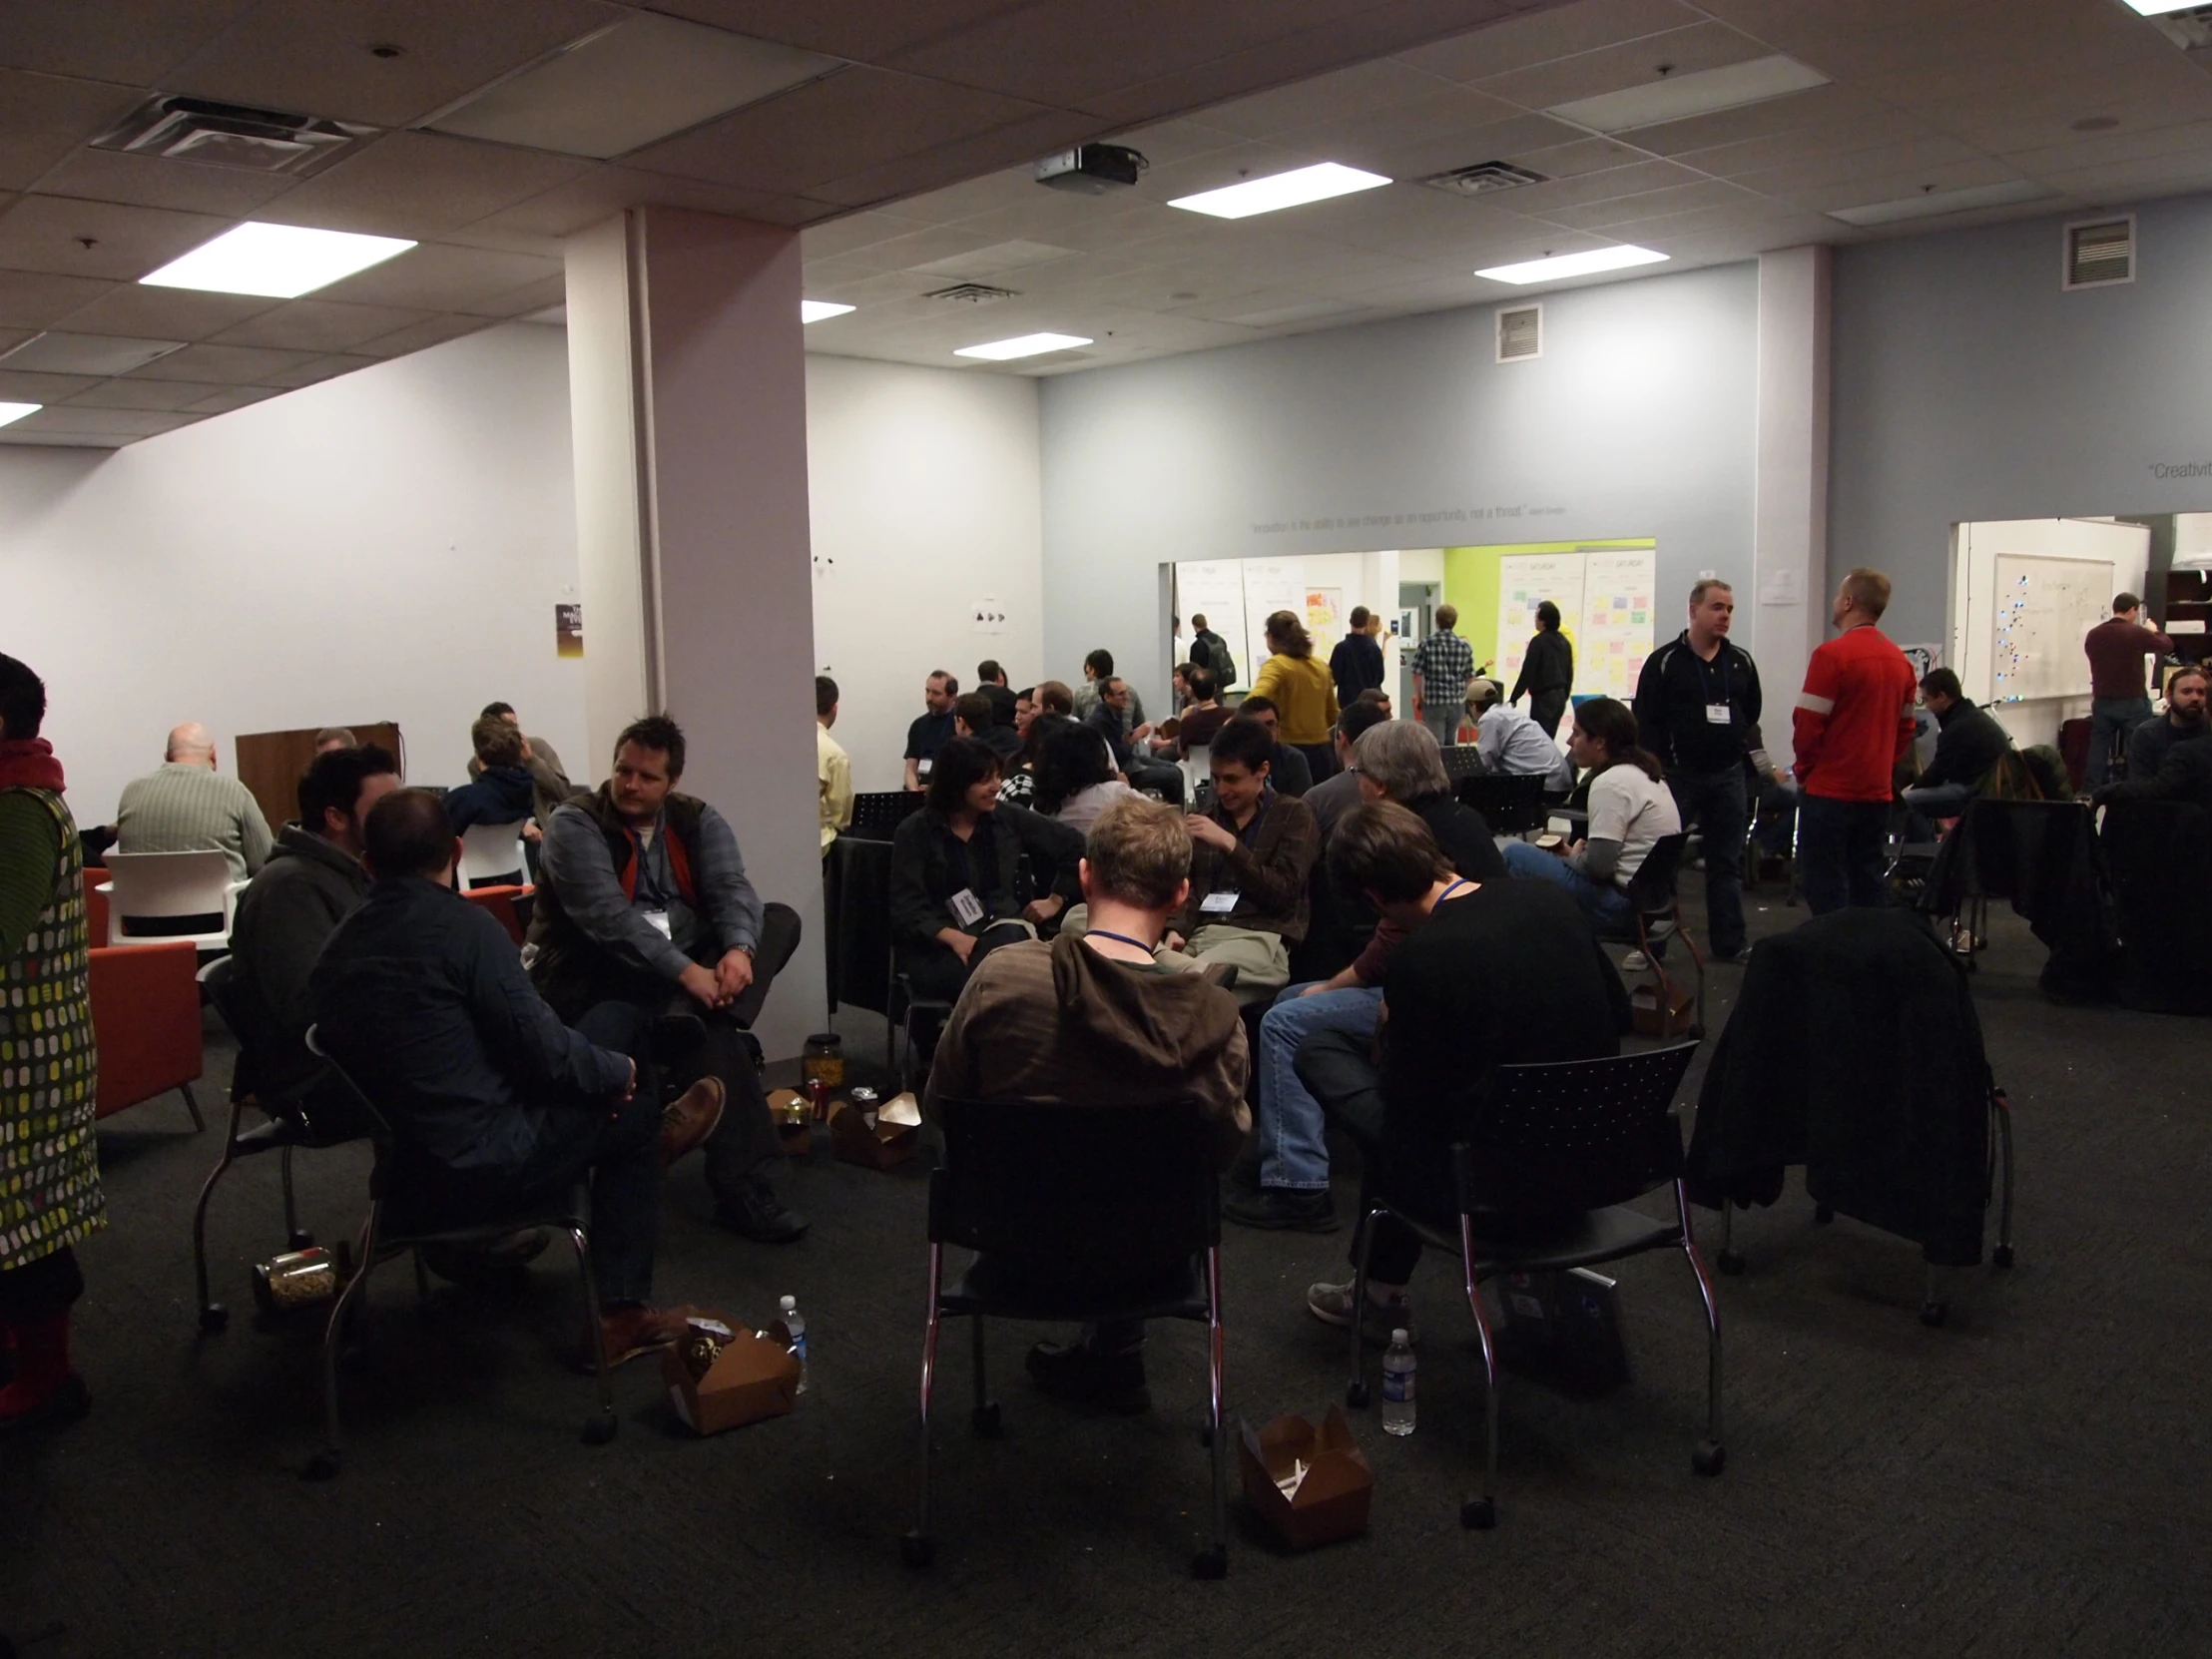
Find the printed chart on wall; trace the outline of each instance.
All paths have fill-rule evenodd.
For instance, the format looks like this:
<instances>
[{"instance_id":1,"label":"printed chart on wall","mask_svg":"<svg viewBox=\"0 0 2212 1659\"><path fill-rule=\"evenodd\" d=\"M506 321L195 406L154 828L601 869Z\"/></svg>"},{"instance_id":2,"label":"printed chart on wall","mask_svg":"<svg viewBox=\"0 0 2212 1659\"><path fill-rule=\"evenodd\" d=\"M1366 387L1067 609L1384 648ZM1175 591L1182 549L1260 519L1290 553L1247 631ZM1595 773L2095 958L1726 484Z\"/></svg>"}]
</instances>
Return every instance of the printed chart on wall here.
<instances>
[{"instance_id":1,"label":"printed chart on wall","mask_svg":"<svg viewBox=\"0 0 2212 1659\"><path fill-rule=\"evenodd\" d=\"M1537 630L1536 611L1547 600L1558 607L1564 629L1572 640L1580 631L1585 555L1578 552L1509 555L1499 560L1499 606L1493 674L1509 691L1520 673L1528 640Z\"/></svg>"},{"instance_id":2,"label":"printed chart on wall","mask_svg":"<svg viewBox=\"0 0 2212 1659\"><path fill-rule=\"evenodd\" d=\"M2091 691L2088 666L2081 644L2088 630L2107 618L2116 575L2111 562L2000 554L1994 560L1995 600L1992 611L1991 686L1994 701L2085 696Z\"/></svg>"},{"instance_id":3,"label":"printed chart on wall","mask_svg":"<svg viewBox=\"0 0 2212 1659\"><path fill-rule=\"evenodd\" d=\"M1587 553L1583 581L1583 619L1578 640L1574 692L1578 695L1602 695L1624 700L1632 699L1644 661L1653 647L1653 598L1656 576L1655 550Z\"/></svg>"}]
</instances>

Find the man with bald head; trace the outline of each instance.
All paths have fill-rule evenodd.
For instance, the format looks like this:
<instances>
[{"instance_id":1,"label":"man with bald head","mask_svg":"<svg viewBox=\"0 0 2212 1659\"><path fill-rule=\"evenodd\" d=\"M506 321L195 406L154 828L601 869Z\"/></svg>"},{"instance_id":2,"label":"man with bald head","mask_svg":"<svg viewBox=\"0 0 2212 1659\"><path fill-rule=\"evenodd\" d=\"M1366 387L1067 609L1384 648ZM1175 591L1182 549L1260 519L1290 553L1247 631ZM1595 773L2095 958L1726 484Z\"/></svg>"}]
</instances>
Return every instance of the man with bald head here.
<instances>
[{"instance_id":1,"label":"man with bald head","mask_svg":"<svg viewBox=\"0 0 2212 1659\"><path fill-rule=\"evenodd\" d=\"M125 854L218 849L227 853L234 879L244 880L259 871L272 849L272 834L258 804L241 781L218 773L216 745L207 730L196 722L179 726L170 733L164 765L152 775L132 781L123 791L117 821L117 849Z\"/></svg>"}]
</instances>

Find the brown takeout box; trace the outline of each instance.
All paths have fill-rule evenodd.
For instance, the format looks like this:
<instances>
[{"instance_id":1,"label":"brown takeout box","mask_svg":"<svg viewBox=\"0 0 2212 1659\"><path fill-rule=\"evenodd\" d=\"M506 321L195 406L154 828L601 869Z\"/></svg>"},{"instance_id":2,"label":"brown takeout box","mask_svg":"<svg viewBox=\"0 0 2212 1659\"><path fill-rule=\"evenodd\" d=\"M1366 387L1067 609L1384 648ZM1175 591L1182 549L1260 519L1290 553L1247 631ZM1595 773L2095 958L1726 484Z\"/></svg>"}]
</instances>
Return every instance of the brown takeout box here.
<instances>
[{"instance_id":1,"label":"brown takeout box","mask_svg":"<svg viewBox=\"0 0 2212 1659\"><path fill-rule=\"evenodd\" d=\"M693 1378L679 1348L663 1351L663 1378L678 1418L701 1435L713 1434L767 1417L789 1413L794 1407L801 1371L800 1361L786 1350L749 1332L740 1332L725 1346L703 1378Z\"/></svg>"},{"instance_id":2,"label":"brown takeout box","mask_svg":"<svg viewBox=\"0 0 2212 1659\"><path fill-rule=\"evenodd\" d=\"M1373 1470L1358 1446L1341 1407L1333 1407L1319 1426L1300 1415L1285 1415L1257 1430L1248 1422L1241 1426L1239 1457L1246 1499L1272 1532L1295 1551L1358 1535L1367 1529L1374 1484ZM1303 1461L1307 1466L1294 1491L1287 1493L1283 1487Z\"/></svg>"},{"instance_id":3,"label":"brown takeout box","mask_svg":"<svg viewBox=\"0 0 2212 1659\"><path fill-rule=\"evenodd\" d=\"M830 1120L830 1141L837 1159L862 1167L886 1171L917 1156L919 1124L892 1122L879 1114L874 1124L848 1103L840 1099L832 1104ZM904 1103L910 1106L912 1097L903 1094L885 1104L885 1112Z\"/></svg>"},{"instance_id":4,"label":"brown takeout box","mask_svg":"<svg viewBox=\"0 0 2212 1659\"><path fill-rule=\"evenodd\" d=\"M766 1097L774 1123L788 1155L805 1156L811 1152L813 1136L813 1106L811 1101L797 1091L789 1089L770 1090ZM800 1109L796 1116L792 1110L794 1106Z\"/></svg>"}]
</instances>

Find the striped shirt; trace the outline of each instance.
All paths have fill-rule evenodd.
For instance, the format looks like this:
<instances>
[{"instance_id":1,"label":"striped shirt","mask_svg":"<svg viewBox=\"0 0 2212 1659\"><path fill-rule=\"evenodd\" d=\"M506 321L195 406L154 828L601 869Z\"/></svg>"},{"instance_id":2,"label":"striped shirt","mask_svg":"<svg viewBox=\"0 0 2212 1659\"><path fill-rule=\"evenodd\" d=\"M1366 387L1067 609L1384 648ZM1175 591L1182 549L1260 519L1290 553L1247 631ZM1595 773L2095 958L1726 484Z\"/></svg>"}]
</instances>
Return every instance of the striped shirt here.
<instances>
[{"instance_id":1,"label":"striped shirt","mask_svg":"<svg viewBox=\"0 0 2212 1659\"><path fill-rule=\"evenodd\" d=\"M129 783L123 791L117 820L118 847L124 854L220 849L228 855L234 879L243 879L259 871L272 849L272 834L256 799L240 781L193 763L169 762L153 774Z\"/></svg>"},{"instance_id":2,"label":"striped shirt","mask_svg":"<svg viewBox=\"0 0 2212 1659\"><path fill-rule=\"evenodd\" d=\"M1472 650L1467 642L1451 630L1439 628L1429 634L1417 648L1412 666L1413 672L1421 677L1423 701L1432 706L1445 706L1460 700L1474 667Z\"/></svg>"}]
</instances>

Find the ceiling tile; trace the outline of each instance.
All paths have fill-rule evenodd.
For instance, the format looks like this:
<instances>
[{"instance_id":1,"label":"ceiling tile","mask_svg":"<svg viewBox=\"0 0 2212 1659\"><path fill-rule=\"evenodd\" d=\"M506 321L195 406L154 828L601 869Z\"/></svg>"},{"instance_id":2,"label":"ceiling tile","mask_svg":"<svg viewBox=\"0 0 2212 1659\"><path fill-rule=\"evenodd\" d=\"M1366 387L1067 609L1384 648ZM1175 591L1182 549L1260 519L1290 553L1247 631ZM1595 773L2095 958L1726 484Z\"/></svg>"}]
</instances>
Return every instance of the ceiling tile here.
<instances>
[{"instance_id":1,"label":"ceiling tile","mask_svg":"<svg viewBox=\"0 0 2212 1659\"><path fill-rule=\"evenodd\" d=\"M979 170L1033 164L1033 159L1094 138L1099 126L1094 117L1057 111L1045 111L881 165L806 187L808 194L829 203L860 207L895 202L943 177L959 177Z\"/></svg>"},{"instance_id":2,"label":"ceiling tile","mask_svg":"<svg viewBox=\"0 0 2212 1659\"><path fill-rule=\"evenodd\" d=\"M115 287L111 280L0 269L0 326L37 329L50 327Z\"/></svg>"},{"instance_id":3,"label":"ceiling tile","mask_svg":"<svg viewBox=\"0 0 2212 1659\"><path fill-rule=\"evenodd\" d=\"M90 303L70 313L66 324L72 331L187 340L201 340L279 306L284 302L265 296L239 295L127 283L113 287Z\"/></svg>"},{"instance_id":4,"label":"ceiling tile","mask_svg":"<svg viewBox=\"0 0 2212 1659\"><path fill-rule=\"evenodd\" d=\"M1700 211L1715 210L1740 217L1767 217L1788 210L1725 182L1706 180L1666 189L1652 190L1578 206L1528 210L1550 223L1577 229L1599 231Z\"/></svg>"},{"instance_id":5,"label":"ceiling tile","mask_svg":"<svg viewBox=\"0 0 2212 1659\"><path fill-rule=\"evenodd\" d=\"M1735 108L1640 128L1625 136L1642 149L1669 156L1707 150L1802 130L1842 128L1856 123L1880 119L1908 122L1910 130L1897 137L1919 136L1920 124L1854 88L1834 84Z\"/></svg>"},{"instance_id":6,"label":"ceiling tile","mask_svg":"<svg viewBox=\"0 0 2212 1659\"><path fill-rule=\"evenodd\" d=\"M335 354L318 357L289 369L254 376L260 383L290 389L306 386L362 368L373 366L381 359L357 354Z\"/></svg>"},{"instance_id":7,"label":"ceiling tile","mask_svg":"<svg viewBox=\"0 0 2212 1659\"><path fill-rule=\"evenodd\" d=\"M69 433L133 437L157 434L192 422L194 415L180 413L82 406L72 404L47 407L12 424L7 430L20 429L27 433Z\"/></svg>"},{"instance_id":8,"label":"ceiling tile","mask_svg":"<svg viewBox=\"0 0 2212 1659\"><path fill-rule=\"evenodd\" d=\"M896 5L853 5L850 0L651 0L650 9L761 38L862 62L880 62L893 52L969 28L1006 10L1010 0L902 0Z\"/></svg>"},{"instance_id":9,"label":"ceiling tile","mask_svg":"<svg viewBox=\"0 0 2212 1659\"><path fill-rule=\"evenodd\" d=\"M26 190L75 147L103 133L140 101L133 90L108 84L0 69L0 189Z\"/></svg>"},{"instance_id":10,"label":"ceiling tile","mask_svg":"<svg viewBox=\"0 0 2212 1659\"><path fill-rule=\"evenodd\" d=\"M173 411L191 408L218 389L206 383L123 377L95 382L69 399L73 407L101 407L161 411Z\"/></svg>"},{"instance_id":11,"label":"ceiling tile","mask_svg":"<svg viewBox=\"0 0 2212 1659\"><path fill-rule=\"evenodd\" d=\"M1538 174L1549 180L1564 180L1654 159L1618 140L1600 137L1592 137L1546 147L1506 151L1501 158Z\"/></svg>"},{"instance_id":12,"label":"ceiling tile","mask_svg":"<svg viewBox=\"0 0 2212 1659\"><path fill-rule=\"evenodd\" d=\"M196 380L216 384L274 383L274 376L317 359L317 352L201 343L192 345L158 360L161 373L148 378Z\"/></svg>"},{"instance_id":13,"label":"ceiling tile","mask_svg":"<svg viewBox=\"0 0 2212 1659\"><path fill-rule=\"evenodd\" d=\"M253 8L256 0L98 0L97 4L69 3L11 4L0 8L0 63L19 68L141 87L152 87L164 72Z\"/></svg>"},{"instance_id":14,"label":"ceiling tile","mask_svg":"<svg viewBox=\"0 0 2212 1659\"><path fill-rule=\"evenodd\" d=\"M1926 171L1933 179L1935 170L1947 166L1987 160L1956 140L1937 136L1737 175L1734 182L1745 188L1778 197L1853 181Z\"/></svg>"},{"instance_id":15,"label":"ceiling tile","mask_svg":"<svg viewBox=\"0 0 2212 1659\"><path fill-rule=\"evenodd\" d=\"M1352 118L1384 116L1434 100L1453 99L1462 126L1502 119L1518 112L1453 83L1415 69L1398 60L1386 58L1356 65L1207 109L1203 114L1204 127L1247 139L1263 139Z\"/></svg>"},{"instance_id":16,"label":"ceiling tile","mask_svg":"<svg viewBox=\"0 0 2212 1659\"><path fill-rule=\"evenodd\" d=\"M625 15L623 8L588 0L267 0L165 76L163 90L384 127L404 127L515 69ZM403 55L381 60L368 50L377 44L399 45Z\"/></svg>"},{"instance_id":17,"label":"ceiling tile","mask_svg":"<svg viewBox=\"0 0 2212 1659\"><path fill-rule=\"evenodd\" d=\"M64 447L94 449L120 449L135 440L129 435L94 435L67 433L53 433L21 430L25 422L18 422L8 427L0 428L0 444L49 447Z\"/></svg>"},{"instance_id":18,"label":"ceiling tile","mask_svg":"<svg viewBox=\"0 0 2212 1659\"><path fill-rule=\"evenodd\" d=\"M1922 123L1898 112L1877 110L1864 118L1782 132L1703 150L1669 153L1671 159L1713 176L1738 179L1762 171L1882 149L1901 142L1923 142L1939 136Z\"/></svg>"},{"instance_id":19,"label":"ceiling tile","mask_svg":"<svg viewBox=\"0 0 2212 1659\"><path fill-rule=\"evenodd\" d=\"M258 216L271 222L426 242L550 190L589 172L589 162L430 133L392 133L299 185Z\"/></svg>"},{"instance_id":20,"label":"ceiling tile","mask_svg":"<svg viewBox=\"0 0 2212 1659\"><path fill-rule=\"evenodd\" d=\"M565 274L557 273L502 293L470 302L468 309L476 317L505 317L523 316L566 301Z\"/></svg>"},{"instance_id":21,"label":"ceiling tile","mask_svg":"<svg viewBox=\"0 0 2212 1659\"><path fill-rule=\"evenodd\" d=\"M2042 177L2048 173L2118 165L2173 156L2212 154L2212 122L2197 122L2139 131L2120 130L2090 135L2069 135L2069 141L2052 146L2007 153L2005 159L2031 176Z\"/></svg>"},{"instance_id":22,"label":"ceiling tile","mask_svg":"<svg viewBox=\"0 0 2212 1659\"><path fill-rule=\"evenodd\" d=\"M147 208L30 195L19 198L0 218L0 268L134 281L229 228L222 218Z\"/></svg>"},{"instance_id":23,"label":"ceiling tile","mask_svg":"<svg viewBox=\"0 0 2212 1659\"><path fill-rule=\"evenodd\" d=\"M10 369L0 362L0 400L34 402L42 404L58 403L101 383L98 376L45 373ZM1 350L22 342L21 338L11 336Z\"/></svg>"},{"instance_id":24,"label":"ceiling tile","mask_svg":"<svg viewBox=\"0 0 2212 1659\"><path fill-rule=\"evenodd\" d=\"M253 386L240 386L217 390L189 405L190 411L206 414L221 413L281 394L278 389Z\"/></svg>"},{"instance_id":25,"label":"ceiling tile","mask_svg":"<svg viewBox=\"0 0 2212 1659\"><path fill-rule=\"evenodd\" d=\"M475 315L449 314L431 317L358 344L357 354L379 359L398 356L493 326L492 319Z\"/></svg>"},{"instance_id":26,"label":"ceiling tile","mask_svg":"<svg viewBox=\"0 0 2212 1659\"><path fill-rule=\"evenodd\" d=\"M1404 61L1425 71L1463 81L1474 81L1703 22L1698 12L1677 0L1582 0L1528 16L1513 18L1476 31L1398 54Z\"/></svg>"},{"instance_id":27,"label":"ceiling tile","mask_svg":"<svg viewBox=\"0 0 2212 1659\"><path fill-rule=\"evenodd\" d=\"M327 352L344 350L403 326L429 319L436 313L406 308L341 303L313 298L302 298L280 303L254 318L210 336L213 343L271 347Z\"/></svg>"},{"instance_id":28,"label":"ceiling tile","mask_svg":"<svg viewBox=\"0 0 2212 1659\"><path fill-rule=\"evenodd\" d=\"M659 205L744 217L770 200L768 194L628 168L602 167L468 224L448 239L469 245L500 246L509 237L542 244L565 238L620 214L628 206Z\"/></svg>"},{"instance_id":29,"label":"ceiling tile","mask_svg":"<svg viewBox=\"0 0 2212 1659\"><path fill-rule=\"evenodd\" d=\"M1812 212L1829 213L1839 209L1887 203L1936 191L2012 182L2020 178L2016 170L1993 159L1976 156L1970 160L1897 173L1860 176L1835 183L1798 189L1773 189L1765 193Z\"/></svg>"},{"instance_id":30,"label":"ceiling tile","mask_svg":"<svg viewBox=\"0 0 2212 1659\"><path fill-rule=\"evenodd\" d=\"M905 215L901 210L863 212L808 229L802 236L803 253L808 263L823 258L830 258L922 229L925 222Z\"/></svg>"},{"instance_id":31,"label":"ceiling tile","mask_svg":"<svg viewBox=\"0 0 2212 1659\"><path fill-rule=\"evenodd\" d=\"M2070 196L2101 206L2212 190L2212 153L2199 149L2188 153L2134 160L2039 175L2041 181Z\"/></svg>"},{"instance_id":32,"label":"ceiling tile","mask_svg":"<svg viewBox=\"0 0 2212 1659\"><path fill-rule=\"evenodd\" d=\"M1670 162L1644 159L1620 166L1559 179L1536 186L1519 188L1508 193L1510 211L1529 216L1549 218L1556 211L1699 182L1700 175Z\"/></svg>"},{"instance_id":33,"label":"ceiling tile","mask_svg":"<svg viewBox=\"0 0 2212 1659\"><path fill-rule=\"evenodd\" d=\"M1478 83L1478 90L1534 111L1606 93L1654 84L1672 75L1708 70L1773 55L1764 45L1721 24L1709 22L1493 77Z\"/></svg>"},{"instance_id":34,"label":"ceiling tile","mask_svg":"<svg viewBox=\"0 0 2212 1659\"><path fill-rule=\"evenodd\" d=\"M2126 131L2140 131L2212 119L2212 78L2177 52L2167 58L2122 69L2102 69L2064 77L1983 100L1934 102L1918 109L1927 121L1979 147L1999 154L2045 147L2075 138L2074 121L2102 116L2118 118Z\"/></svg>"},{"instance_id":35,"label":"ceiling tile","mask_svg":"<svg viewBox=\"0 0 2212 1659\"><path fill-rule=\"evenodd\" d=\"M440 311L466 309L471 303L507 293L528 282L562 274L560 260L432 243L426 244L316 292L315 297L353 303L381 304Z\"/></svg>"},{"instance_id":36,"label":"ceiling tile","mask_svg":"<svg viewBox=\"0 0 2212 1659\"><path fill-rule=\"evenodd\" d=\"M164 208L236 219L245 217L299 184L294 178L262 174L243 169L191 163L79 146L38 182L42 195Z\"/></svg>"}]
</instances>

